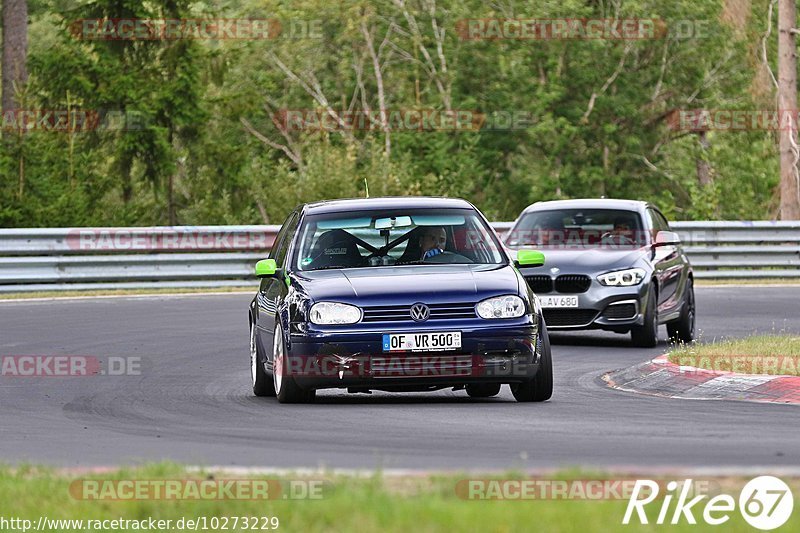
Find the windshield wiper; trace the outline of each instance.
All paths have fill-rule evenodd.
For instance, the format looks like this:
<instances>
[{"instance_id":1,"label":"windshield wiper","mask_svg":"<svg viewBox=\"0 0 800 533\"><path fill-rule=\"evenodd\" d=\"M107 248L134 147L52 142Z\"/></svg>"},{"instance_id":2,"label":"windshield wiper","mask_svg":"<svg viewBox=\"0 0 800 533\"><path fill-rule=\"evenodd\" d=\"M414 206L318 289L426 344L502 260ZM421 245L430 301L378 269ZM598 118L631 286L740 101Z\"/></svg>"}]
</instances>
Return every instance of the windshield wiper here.
<instances>
[{"instance_id":1,"label":"windshield wiper","mask_svg":"<svg viewBox=\"0 0 800 533\"><path fill-rule=\"evenodd\" d=\"M335 265L331 265L327 266L324 266L313 268L307 270L303 270L306 272L310 272L324 270L335 269L356 268L362 268L360 267L353 266L351 267L347 267Z\"/></svg>"},{"instance_id":2,"label":"windshield wiper","mask_svg":"<svg viewBox=\"0 0 800 533\"><path fill-rule=\"evenodd\" d=\"M401 263L399 262L395 264L398 265L415 265L424 264L428 265L433 264L448 264L446 263L430 263L423 260L418 260L414 261L406 261Z\"/></svg>"}]
</instances>

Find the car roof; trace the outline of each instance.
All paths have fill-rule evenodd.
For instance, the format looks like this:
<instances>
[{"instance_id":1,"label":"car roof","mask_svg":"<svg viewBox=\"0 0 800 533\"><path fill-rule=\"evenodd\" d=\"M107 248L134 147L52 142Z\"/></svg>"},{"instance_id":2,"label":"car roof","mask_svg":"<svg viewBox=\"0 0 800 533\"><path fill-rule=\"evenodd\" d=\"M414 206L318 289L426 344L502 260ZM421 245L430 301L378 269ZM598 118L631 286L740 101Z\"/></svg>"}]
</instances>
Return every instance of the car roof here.
<instances>
[{"instance_id":1,"label":"car roof","mask_svg":"<svg viewBox=\"0 0 800 533\"><path fill-rule=\"evenodd\" d=\"M544 210L567 209L617 209L641 212L651 205L647 202L633 200L617 199L595 198L593 199L577 199L561 200L537 202L527 207L522 213Z\"/></svg>"},{"instance_id":2,"label":"car roof","mask_svg":"<svg viewBox=\"0 0 800 533\"><path fill-rule=\"evenodd\" d=\"M404 196L402 197L384 197L329 200L305 204L300 208L308 214L316 214L366 210L426 208L475 208L465 200L457 198Z\"/></svg>"}]
</instances>

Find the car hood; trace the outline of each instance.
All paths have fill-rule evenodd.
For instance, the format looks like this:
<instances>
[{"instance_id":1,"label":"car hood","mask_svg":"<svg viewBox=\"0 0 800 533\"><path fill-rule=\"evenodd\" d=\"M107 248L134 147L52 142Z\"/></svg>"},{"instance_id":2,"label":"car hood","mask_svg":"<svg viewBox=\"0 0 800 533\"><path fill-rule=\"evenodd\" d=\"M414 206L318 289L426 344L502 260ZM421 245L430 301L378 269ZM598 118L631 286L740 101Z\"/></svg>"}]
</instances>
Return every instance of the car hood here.
<instances>
[{"instance_id":1,"label":"car hood","mask_svg":"<svg viewBox=\"0 0 800 533\"><path fill-rule=\"evenodd\" d=\"M424 265L326 270L296 273L295 278L308 296L315 301L329 300L362 305L399 305L419 302L438 303L476 302L485 298L502 294L518 294L520 282L512 266L505 265L440 265Z\"/></svg>"},{"instance_id":2,"label":"car hood","mask_svg":"<svg viewBox=\"0 0 800 533\"><path fill-rule=\"evenodd\" d=\"M649 248L644 248L618 250L614 249L556 249L540 248L545 256L545 264L540 267L526 268L520 269L524 275L530 275L538 273L550 273L551 268L558 268L562 274L591 274L600 273L611 270L627 268L641 265L641 261L646 258L649 253Z\"/></svg>"}]
</instances>

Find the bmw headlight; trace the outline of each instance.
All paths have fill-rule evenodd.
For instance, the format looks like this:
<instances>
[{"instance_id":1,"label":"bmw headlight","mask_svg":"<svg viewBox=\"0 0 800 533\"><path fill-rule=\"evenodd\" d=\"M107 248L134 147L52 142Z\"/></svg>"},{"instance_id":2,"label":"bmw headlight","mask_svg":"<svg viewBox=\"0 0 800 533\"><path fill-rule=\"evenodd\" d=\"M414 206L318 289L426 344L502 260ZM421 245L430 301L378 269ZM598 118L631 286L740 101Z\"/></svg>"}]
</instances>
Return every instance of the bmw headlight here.
<instances>
[{"instance_id":1,"label":"bmw headlight","mask_svg":"<svg viewBox=\"0 0 800 533\"><path fill-rule=\"evenodd\" d=\"M315 324L321 325L342 324L352 324L360 321L362 314L361 309L353 305L331 302L319 302L312 305L309 314L310 321Z\"/></svg>"},{"instance_id":2,"label":"bmw headlight","mask_svg":"<svg viewBox=\"0 0 800 533\"><path fill-rule=\"evenodd\" d=\"M638 268L629 269L610 272L601 275L597 278L600 283L606 286L632 286L640 284L643 280L646 273L644 269Z\"/></svg>"},{"instance_id":3,"label":"bmw headlight","mask_svg":"<svg viewBox=\"0 0 800 533\"><path fill-rule=\"evenodd\" d=\"M488 319L517 318L523 316L525 312L525 303L520 297L513 295L502 296L487 299L478 303L476 307L476 311L481 318Z\"/></svg>"}]
</instances>

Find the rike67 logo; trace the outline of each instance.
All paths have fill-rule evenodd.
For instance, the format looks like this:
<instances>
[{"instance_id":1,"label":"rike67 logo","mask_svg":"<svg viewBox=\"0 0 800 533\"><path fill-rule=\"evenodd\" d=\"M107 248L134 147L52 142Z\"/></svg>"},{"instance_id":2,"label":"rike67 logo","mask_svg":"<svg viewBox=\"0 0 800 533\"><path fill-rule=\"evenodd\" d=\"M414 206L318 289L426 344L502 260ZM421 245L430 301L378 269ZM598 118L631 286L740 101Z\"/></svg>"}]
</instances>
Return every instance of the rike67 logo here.
<instances>
[{"instance_id":1,"label":"rike67 logo","mask_svg":"<svg viewBox=\"0 0 800 533\"><path fill-rule=\"evenodd\" d=\"M678 524L684 521L689 524L698 524L695 513L708 525L721 525L728 521L738 505L738 511L749 525L760 530L773 530L785 524L791 516L793 509L793 496L790 487L780 479L772 476L760 476L749 481L740 492L737 501L732 495L720 494L710 497L704 494L692 495L693 480L687 479L681 484L675 481L668 482L664 495L659 494L659 484L651 480L637 480L635 484L622 521L623 524L630 524L632 519L642 524L648 524L649 520L645 507L662 497L655 524Z\"/></svg>"}]
</instances>

